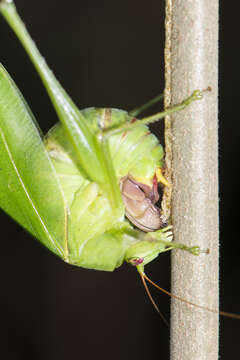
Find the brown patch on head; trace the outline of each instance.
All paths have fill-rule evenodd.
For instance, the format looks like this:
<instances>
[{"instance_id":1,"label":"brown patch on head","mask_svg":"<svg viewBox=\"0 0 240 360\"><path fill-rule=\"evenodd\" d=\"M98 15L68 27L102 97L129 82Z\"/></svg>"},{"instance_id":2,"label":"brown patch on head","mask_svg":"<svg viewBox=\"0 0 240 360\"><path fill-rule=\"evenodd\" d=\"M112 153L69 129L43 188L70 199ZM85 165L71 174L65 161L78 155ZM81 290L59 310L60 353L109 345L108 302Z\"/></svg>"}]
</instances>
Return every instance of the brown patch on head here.
<instances>
[{"instance_id":1,"label":"brown patch on head","mask_svg":"<svg viewBox=\"0 0 240 360\"><path fill-rule=\"evenodd\" d=\"M131 124L136 122L138 120L134 117L133 117L130 122Z\"/></svg>"}]
</instances>

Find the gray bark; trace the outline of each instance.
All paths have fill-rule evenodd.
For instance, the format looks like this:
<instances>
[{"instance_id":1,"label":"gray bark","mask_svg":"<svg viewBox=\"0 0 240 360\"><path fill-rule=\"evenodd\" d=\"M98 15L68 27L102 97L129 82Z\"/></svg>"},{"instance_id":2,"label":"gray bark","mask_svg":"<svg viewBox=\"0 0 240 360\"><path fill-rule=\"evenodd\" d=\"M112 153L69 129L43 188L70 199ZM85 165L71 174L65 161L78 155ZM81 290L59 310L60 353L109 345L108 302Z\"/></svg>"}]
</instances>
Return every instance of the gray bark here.
<instances>
[{"instance_id":1,"label":"gray bark","mask_svg":"<svg viewBox=\"0 0 240 360\"><path fill-rule=\"evenodd\" d=\"M173 187L173 192L165 194L165 212L170 211L170 202L172 202L172 220L174 232L174 241L190 245L198 245L203 249L209 248L210 253L194 256L186 252L176 250L172 252L172 292L177 295L194 303L214 309L218 309L218 198L217 131L218 61L218 0L167 0L166 29L166 48L165 52L166 68L166 78L165 105L176 104L191 94L193 90L206 88L211 85L212 91L205 94L202 100L193 103L185 110L171 117L171 127L168 118L166 130L167 158L168 177L172 177ZM218 315L172 299L171 312L171 360L177 360L214 360L218 359Z\"/></svg>"}]
</instances>

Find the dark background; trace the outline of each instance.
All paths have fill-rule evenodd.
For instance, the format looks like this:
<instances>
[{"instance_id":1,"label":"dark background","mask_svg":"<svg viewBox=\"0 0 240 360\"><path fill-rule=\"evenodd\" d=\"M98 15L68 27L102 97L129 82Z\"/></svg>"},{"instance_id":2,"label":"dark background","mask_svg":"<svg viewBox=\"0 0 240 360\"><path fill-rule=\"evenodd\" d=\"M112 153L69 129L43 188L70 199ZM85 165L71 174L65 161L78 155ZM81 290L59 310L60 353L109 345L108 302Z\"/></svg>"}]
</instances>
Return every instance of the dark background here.
<instances>
[{"instance_id":1,"label":"dark background","mask_svg":"<svg viewBox=\"0 0 240 360\"><path fill-rule=\"evenodd\" d=\"M9 360L34 359L57 360L83 358L99 358L120 360L124 358L139 359L160 357L166 360L169 356L169 330L159 318L148 300L134 268L125 265L112 273L97 272L74 267L66 264L47 251L1 211L1 259L0 263L1 283L1 318L0 322L1 340L1 358ZM134 0L110 1L93 0L89 2L71 1L70 6L64 1L54 0L47 2L18 0L16 4L34 39L59 80L80 108L91 106L110 106L129 110L163 91L164 1L150 0L146 2ZM221 259L221 309L240 313L239 266L239 231L237 223L239 196L238 178L239 166L239 117L238 113L239 61L239 51L230 36L238 37L235 29L238 19L238 9L224 2L221 9L220 90L220 175ZM18 85L31 107L42 129L46 132L57 120L41 82L19 43L2 18L0 17L1 53L0 59ZM221 360L239 352L240 321L221 318ZM170 260L168 254L162 254L156 261L148 265L148 274L163 287L169 289ZM155 299L164 315L169 318L169 298L152 290Z\"/></svg>"}]
</instances>

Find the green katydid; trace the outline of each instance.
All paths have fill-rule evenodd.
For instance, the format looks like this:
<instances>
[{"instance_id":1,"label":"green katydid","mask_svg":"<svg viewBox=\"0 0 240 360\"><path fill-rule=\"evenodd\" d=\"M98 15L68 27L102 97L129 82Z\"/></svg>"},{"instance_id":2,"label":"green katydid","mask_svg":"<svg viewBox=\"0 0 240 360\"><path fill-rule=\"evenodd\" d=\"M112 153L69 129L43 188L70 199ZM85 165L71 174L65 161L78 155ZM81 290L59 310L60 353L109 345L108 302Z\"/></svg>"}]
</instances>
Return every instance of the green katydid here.
<instances>
[{"instance_id":1,"label":"green katydid","mask_svg":"<svg viewBox=\"0 0 240 360\"><path fill-rule=\"evenodd\" d=\"M4 68L0 66L0 169L0 207L51 251L70 264L97 270L113 271L125 261L137 267L143 281L147 279L143 267L157 257L159 253L178 248L186 250L195 255L199 254L200 250L198 246L190 247L172 242L171 226L164 226L165 220L156 204L158 200L158 182L168 186L162 174L164 150L155 136L150 133L147 125L159 120L166 115L183 109L195 100L201 99L203 93L197 90L183 102L165 111L140 120L134 117L141 111L129 113L120 109L92 108L79 110L58 82L37 49L16 11L13 0L1 0L0 11L16 34L30 57L42 80L60 120L43 138L34 117L20 92Z\"/></svg>"}]
</instances>

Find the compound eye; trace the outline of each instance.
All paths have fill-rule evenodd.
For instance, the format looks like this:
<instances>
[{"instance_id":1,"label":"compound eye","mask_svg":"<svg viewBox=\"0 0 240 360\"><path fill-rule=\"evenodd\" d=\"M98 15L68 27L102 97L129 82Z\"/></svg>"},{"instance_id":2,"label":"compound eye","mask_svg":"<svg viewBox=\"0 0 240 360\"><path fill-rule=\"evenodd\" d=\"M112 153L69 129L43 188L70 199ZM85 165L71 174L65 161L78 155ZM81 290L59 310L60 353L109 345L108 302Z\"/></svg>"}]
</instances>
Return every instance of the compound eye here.
<instances>
[{"instance_id":1,"label":"compound eye","mask_svg":"<svg viewBox=\"0 0 240 360\"><path fill-rule=\"evenodd\" d=\"M136 266L142 264L144 260L144 258L134 258L132 259L128 262L134 266Z\"/></svg>"}]
</instances>

